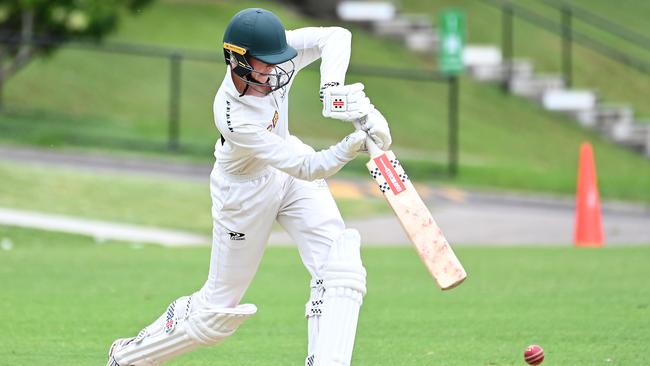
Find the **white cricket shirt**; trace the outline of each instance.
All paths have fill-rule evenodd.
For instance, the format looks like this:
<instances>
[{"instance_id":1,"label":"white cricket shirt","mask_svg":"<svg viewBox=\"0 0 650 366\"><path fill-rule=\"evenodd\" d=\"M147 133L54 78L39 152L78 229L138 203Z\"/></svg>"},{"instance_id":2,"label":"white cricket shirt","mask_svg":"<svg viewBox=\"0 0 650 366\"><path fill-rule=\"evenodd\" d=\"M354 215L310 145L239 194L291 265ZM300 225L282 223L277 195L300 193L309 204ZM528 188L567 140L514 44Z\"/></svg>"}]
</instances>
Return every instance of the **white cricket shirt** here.
<instances>
[{"instance_id":1,"label":"white cricket shirt","mask_svg":"<svg viewBox=\"0 0 650 366\"><path fill-rule=\"evenodd\" d=\"M288 85L263 97L249 96L240 96L232 81L230 66L215 97L213 107L215 124L226 142L217 141L215 148L216 163L221 170L231 175L242 176L258 175L271 167L301 179L312 180L332 175L346 163L354 158L357 154L348 152L340 143L329 148L315 153L294 138L290 138L288 123L288 94L298 71L320 57L322 59L320 69L321 85L332 82L344 83L351 50L351 33L340 27L309 27L286 32L287 42L299 52L294 60L296 72ZM279 66L286 70L292 65L288 62Z\"/></svg>"}]
</instances>

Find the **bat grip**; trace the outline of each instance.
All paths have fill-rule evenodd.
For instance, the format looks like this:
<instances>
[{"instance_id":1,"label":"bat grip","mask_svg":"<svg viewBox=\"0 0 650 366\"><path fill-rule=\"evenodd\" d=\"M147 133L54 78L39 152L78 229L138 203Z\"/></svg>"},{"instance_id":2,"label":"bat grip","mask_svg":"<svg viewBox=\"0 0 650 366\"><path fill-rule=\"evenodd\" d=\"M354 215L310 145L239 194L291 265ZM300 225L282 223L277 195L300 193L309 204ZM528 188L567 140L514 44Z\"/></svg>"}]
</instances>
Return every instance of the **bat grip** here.
<instances>
[{"instance_id":1,"label":"bat grip","mask_svg":"<svg viewBox=\"0 0 650 366\"><path fill-rule=\"evenodd\" d=\"M380 149L369 135L367 135L365 144L369 154L372 158L382 155L385 152ZM366 116L363 117L353 122L357 130L362 130L361 125L361 123L368 117Z\"/></svg>"}]
</instances>

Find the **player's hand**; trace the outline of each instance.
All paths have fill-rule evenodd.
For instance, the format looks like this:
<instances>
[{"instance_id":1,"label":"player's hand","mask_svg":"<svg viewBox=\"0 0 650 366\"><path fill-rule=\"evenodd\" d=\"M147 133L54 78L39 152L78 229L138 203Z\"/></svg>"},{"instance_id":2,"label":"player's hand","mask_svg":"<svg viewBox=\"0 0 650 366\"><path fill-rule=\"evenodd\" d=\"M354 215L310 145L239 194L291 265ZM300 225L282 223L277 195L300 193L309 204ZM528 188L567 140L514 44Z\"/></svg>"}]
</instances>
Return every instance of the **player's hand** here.
<instances>
[{"instance_id":1,"label":"player's hand","mask_svg":"<svg viewBox=\"0 0 650 366\"><path fill-rule=\"evenodd\" d=\"M366 143L367 133L361 130L357 130L350 134L343 139L339 144L343 149L348 156L355 157L357 153L363 151L367 151L366 147Z\"/></svg>"},{"instance_id":2,"label":"player's hand","mask_svg":"<svg viewBox=\"0 0 650 366\"><path fill-rule=\"evenodd\" d=\"M337 86L330 83L324 86L321 90L321 97L323 104L323 109L322 113L324 117L332 118L347 121L354 121L369 114L374 108L363 90L365 86L361 83L357 83L349 85Z\"/></svg>"},{"instance_id":3,"label":"player's hand","mask_svg":"<svg viewBox=\"0 0 650 366\"><path fill-rule=\"evenodd\" d=\"M360 120L359 128L363 131L365 131L372 140L381 150L386 151L389 149L392 142L392 138L390 132L387 121L381 113L378 110L374 109L368 115Z\"/></svg>"}]
</instances>

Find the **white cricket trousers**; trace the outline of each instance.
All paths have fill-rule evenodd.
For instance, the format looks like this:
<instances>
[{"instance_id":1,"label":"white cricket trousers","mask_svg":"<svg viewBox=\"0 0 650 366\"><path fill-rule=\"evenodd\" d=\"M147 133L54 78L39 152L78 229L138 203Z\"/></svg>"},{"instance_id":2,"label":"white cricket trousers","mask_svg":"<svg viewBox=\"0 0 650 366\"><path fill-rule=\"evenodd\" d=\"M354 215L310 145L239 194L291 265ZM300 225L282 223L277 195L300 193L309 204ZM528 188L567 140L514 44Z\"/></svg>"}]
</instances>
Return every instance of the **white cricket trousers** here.
<instances>
[{"instance_id":1,"label":"white cricket trousers","mask_svg":"<svg viewBox=\"0 0 650 366\"><path fill-rule=\"evenodd\" d=\"M240 303L257 270L269 238L273 223L276 219L297 244L302 261L313 278L319 278L333 242L344 230L344 223L338 208L324 180L309 182L297 179L283 172L270 168L264 172L255 176L243 177L226 174L215 164L211 177L211 189L213 224L213 238L210 267L208 279L199 293L200 301L211 306L226 307L233 307Z\"/></svg>"}]
</instances>

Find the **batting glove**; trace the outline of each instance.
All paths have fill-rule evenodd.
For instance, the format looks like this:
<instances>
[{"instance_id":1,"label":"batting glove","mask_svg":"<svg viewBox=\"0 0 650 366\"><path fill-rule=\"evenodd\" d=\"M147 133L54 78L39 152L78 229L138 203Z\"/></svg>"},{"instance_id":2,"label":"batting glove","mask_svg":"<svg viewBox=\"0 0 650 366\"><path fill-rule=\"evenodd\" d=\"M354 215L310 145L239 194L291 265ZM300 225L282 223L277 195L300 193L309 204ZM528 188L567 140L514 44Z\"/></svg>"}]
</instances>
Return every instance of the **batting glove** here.
<instances>
[{"instance_id":1,"label":"batting glove","mask_svg":"<svg viewBox=\"0 0 650 366\"><path fill-rule=\"evenodd\" d=\"M357 83L349 85L337 86L329 86L333 83L328 83L321 90L321 96L323 103L323 109L322 113L324 117L332 118L347 121L354 121L369 114L374 108L363 90L365 86L361 83Z\"/></svg>"},{"instance_id":2,"label":"batting glove","mask_svg":"<svg viewBox=\"0 0 650 366\"><path fill-rule=\"evenodd\" d=\"M387 121L381 113L374 108L368 115L360 120L360 129L368 134L373 141L381 150L386 151L389 149L392 142L392 138L390 132Z\"/></svg>"},{"instance_id":3,"label":"batting glove","mask_svg":"<svg viewBox=\"0 0 650 366\"><path fill-rule=\"evenodd\" d=\"M338 144L350 158L354 158L360 152L366 151L366 143L367 134L363 131L357 130L347 136Z\"/></svg>"}]
</instances>

